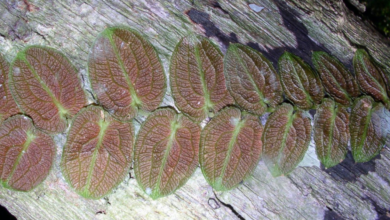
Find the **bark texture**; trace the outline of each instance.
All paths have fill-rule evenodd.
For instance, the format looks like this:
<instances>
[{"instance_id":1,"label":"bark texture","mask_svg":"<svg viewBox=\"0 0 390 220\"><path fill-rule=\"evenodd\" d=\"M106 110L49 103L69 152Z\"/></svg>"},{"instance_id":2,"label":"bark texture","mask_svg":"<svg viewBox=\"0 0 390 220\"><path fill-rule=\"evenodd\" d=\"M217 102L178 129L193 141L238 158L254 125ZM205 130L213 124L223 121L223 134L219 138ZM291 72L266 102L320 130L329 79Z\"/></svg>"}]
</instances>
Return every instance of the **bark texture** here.
<instances>
[{"instance_id":1,"label":"bark texture","mask_svg":"<svg viewBox=\"0 0 390 220\"><path fill-rule=\"evenodd\" d=\"M363 48L390 73L390 42L376 31L367 21L363 20L348 9L342 0L315 0L246 0L242 1L184 0L157 1L151 0L132 1L118 0L66 0L62 1L48 0L8 0L0 2L0 51L9 61L13 60L17 52L26 46L36 44L49 46L64 52L76 67L82 77L84 90L90 91L90 84L86 76L88 55L97 36L106 26L119 25L128 26L140 32L156 47L168 78L169 59L180 38L190 33L197 33L211 38L225 53L229 43L239 43L247 45L261 52L275 64L284 51L292 52L311 64L311 52L317 50L325 51L335 56L351 71L353 55L357 48ZM67 134L55 135L57 154L54 165L48 177L40 186L27 193L13 191L0 187L0 203L19 219L320 219L334 217L346 219L374 219L390 217L390 151L387 146L378 157L368 163L354 164L350 154L342 164L327 170L322 169L315 155L313 139L305 157L300 166L287 176L274 178L261 161L252 176L235 189L227 192L215 192L206 182L199 167L186 185L171 195L157 200L151 200L140 188L133 177L134 172L130 169L129 176L113 192L103 199L97 200L84 199L74 192L65 181L59 167L62 151ZM162 106L174 106L169 87ZM136 117L136 131L146 115ZM91 94L89 100L93 102Z\"/></svg>"}]
</instances>

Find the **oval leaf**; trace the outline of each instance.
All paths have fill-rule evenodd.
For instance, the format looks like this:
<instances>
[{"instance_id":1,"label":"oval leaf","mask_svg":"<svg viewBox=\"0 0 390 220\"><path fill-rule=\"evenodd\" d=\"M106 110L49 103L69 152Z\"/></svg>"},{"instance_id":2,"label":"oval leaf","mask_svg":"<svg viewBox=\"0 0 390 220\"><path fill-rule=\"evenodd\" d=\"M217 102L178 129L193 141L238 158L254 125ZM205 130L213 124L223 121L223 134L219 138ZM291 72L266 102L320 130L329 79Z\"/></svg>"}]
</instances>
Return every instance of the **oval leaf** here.
<instances>
[{"instance_id":1,"label":"oval leaf","mask_svg":"<svg viewBox=\"0 0 390 220\"><path fill-rule=\"evenodd\" d=\"M362 91L367 94L372 96L376 101L380 101L384 103L388 109L390 107L390 101L387 94L386 89L386 84L390 83L385 74L380 68L376 66L374 62L365 50L361 49L358 49L355 54L353 59L353 63L357 80ZM390 91L387 92L390 94Z\"/></svg>"},{"instance_id":2,"label":"oval leaf","mask_svg":"<svg viewBox=\"0 0 390 220\"><path fill-rule=\"evenodd\" d=\"M99 198L107 194L123 180L129 169L131 162L134 134L134 130L132 124L118 121L113 118L100 107L94 106L90 106L83 109L74 117L63 152L61 166L65 178L75 190L79 194L88 198Z\"/></svg>"},{"instance_id":3,"label":"oval leaf","mask_svg":"<svg viewBox=\"0 0 390 220\"><path fill-rule=\"evenodd\" d=\"M360 93L358 85L355 79L351 73L345 68L343 64L334 57L329 55L325 52L317 51L312 53L312 57L313 63L318 72L325 90L327 93L335 99L335 101L345 106L349 106L353 104L353 99L359 96Z\"/></svg>"},{"instance_id":4,"label":"oval leaf","mask_svg":"<svg viewBox=\"0 0 390 220\"><path fill-rule=\"evenodd\" d=\"M160 104L165 94L166 86L166 80L164 72L157 53L151 44L137 32L128 28L118 27L112 27L104 30L96 40L93 46L88 62L88 68L91 84L99 103L115 117L121 120L129 120L135 117L139 108L144 110L151 111L156 109Z\"/></svg>"},{"instance_id":5,"label":"oval leaf","mask_svg":"<svg viewBox=\"0 0 390 220\"><path fill-rule=\"evenodd\" d=\"M170 70L170 80L173 98L178 109L193 118L198 122L203 120L209 115L211 116L225 106L233 103L233 99L230 95L226 87L225 78L223 71L223 56L217 46L207 39L199 36L191 36L183 37L176 47L171 59Z\"/></svg>"},{"instance_id":6,"label":"oval leaf","mask_svg":"<svg viewBox=\"0 0 390 220\"><path fill-rule=\"evenodd\" d=\"M302 109L308 109L315 108L315 105L320 103L324 95L323 88L321 82L319 78L307 63L306 63L300 58L286 51L280 58L278 63L281 82L282 86L287 98L297 106Z\"/></svg>"},{"instance_id":7,"label":"oval leaf","mask_svg":"<svg viewBox=\"0 0 390 220\"><path fill-rule=\"evenodd\" d=\"M0 128L0 173L2 185L6 187L21 191L28 191L32 189L42 182L47 176L50 170L55 154L54 142L50 136L36 129L29 118L21 115L17 115L6 119Z\"/></svg>"},{"instance_id":8,"label":"oval leaf","mask_svg":"<svg viewBox=\"0 0 390 220\"><path fill-rule=\"evenodd\" d=\"M148 117L141 127L137 137L135 148L135 156L134 167L136 179L141 187L150 197L154 199L171 194L180 187L185 184L195 170L198 164L200 131L200 127L184 115L178 114L172 109L162 109L154 112Z\"/></svg>"},{"instance_id":9,"label":"oval leaf","mask_svg":"<svg viewBox=\"0 0 390 220\"><path fill-rule=\"evenodd\" d=\"M369 96L365 96L356 100L352 108L350 125L351 141L352 154L355 162L367 162L376 156L385 145L389 146L390 142L390 114L381 103L377 103Z\"/></svg>"},{"instance_id":10,"label":"oval leaf","mask_svg":"<svg viewBox=\"0 0 390 220\"><path fill-rule=\"evenodd\" d=\"M10 73L9 84L11 92L17 104L23 112L32 117L35 125L39 128L52 133L64 132L67 127L67 118L73 117L86 103L86 98L75 69L66 57L58 51L51 48L36 46L31 46L18 53L12 65Z\"/></svg>"},{"instance_id":11,"label":"oval leaf","mask_svg":"<svg viewBox=\"0 0 390 220\"><path fill-rule=\"evenodd\" d=\"M325 167L328 168L336 165L340 163L344 159L347 152L348 143L349 139L349 114L345 108L337 105L333 100L329 99L324 99L322 103L317 110L314 121L314 138L316 146L316 151L318 158Z\"/></svg>"},{"instance_id":12,"label":"oval leaf","mask_svg":"<svg viewBox=\"0 0 390 220\"><path fill-rule=\"evenodd\" d=\"M9 65L2 55L0 55L0 124L6 119L11 116L16 114L20 111L19 110L12 96L8 87L8 81Z\"/></svg>"},{"instance_id":13,"label":"oval leaf","mask_svg":"<svg viewBox=\"0 0 390 220\"><path fill-rule=\"evenodd\" d=\"M283 91L279 81L279 77L272 65L262 54L247 46L236 44L230 44L224 60L225 73L227 80L228 89L238 105L244 109L257 115L261 115L267 111L267 108L274 108L284 100L282 95Z\"/></svg>"},{"instance_id":14,"label":"oval leaf","mask_svg":"<svg viewBox=\"0 0 390 220\"><path fill-rule=\"evenodd\" d=\"M289 173L294 169L303 158L309 146L311 135L311 129L312 129L310 117L307 112L300 110L295 111L292 105L284 103L280 106L271 114L266 123L262 139L264 148L263 149L263 159L273 176L287 175Z\"/></svg>"},{"instance_id":15,"label":"oval leaf","mask_svg":"<svg viewBox=\"0 0 390 220\"><path fill-rule=\"evenodd\" d=\"M200 150L200 163L202 171L207 181L214 189L219 191L232 189L238 185L243 180L251 174L258 164L262 150L262 143L261 139L263 128L257 116L245 113L241 114L240 110L236 108L226 108L217 114L206 126L202 132Z\"/></svg>"}]
</instances>

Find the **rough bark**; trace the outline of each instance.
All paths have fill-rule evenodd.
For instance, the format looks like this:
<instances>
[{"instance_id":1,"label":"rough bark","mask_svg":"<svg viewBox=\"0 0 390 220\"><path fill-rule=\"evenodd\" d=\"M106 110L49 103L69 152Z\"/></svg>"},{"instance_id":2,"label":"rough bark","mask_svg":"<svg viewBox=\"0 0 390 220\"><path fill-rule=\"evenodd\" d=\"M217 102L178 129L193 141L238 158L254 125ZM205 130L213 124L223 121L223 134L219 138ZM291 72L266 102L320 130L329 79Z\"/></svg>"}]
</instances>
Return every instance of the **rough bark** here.
<instances>
[{"instance_id":1,"label":"rough bark","mask_svg":"<svg viewBox=\"0 0 390 220\"><path fill-rule=\"evenodd\" d=\"M80 0L55 1L33 0L9 0L0 2L0 51L11 62L17 52L27 45L38 44L53 47L65 53L77 68L83 79L84 89L91 91L86 75L88 54L95 38L106 26L125 25L141 32L157 49L167 74L171 54L180 38L190 33L197 33L209 37L225 52L230 42L245 44L261 52L275 64L283 51L289 51L303 58L306 62L311 63L311 51L318 50L325 51L337 57L351 70L353 54L357 48L366 48L373 58L390 72L390 42L376 31L370 24L353 13L339 0L316 1L310 0L266 0L240 1L174 0L170 1ZM298 168L286 177L273 178L261 161L253 175L234 190L221 193L212 190L198 169L185 186L169 196L153 201L138 186L131 170L128 178L104 199L96 200L84 199L74 192L65 181L59 168L59 164L66 135L56 135L57 158L49 176L39 187L27 193L0 188L0 203L19 219L241 219L321 219L334 216L349 219L374 219L390 216L390 150L386 147L377 158L365 164L354 164L350 156L341 164L325 171L321 168L315 154L313 139L308 152ZM169 88L162 106L174 105ZM258 12L251 9L249 3L265 8ZM137 116L137 127L145 116Z\"/></svg>"}]
</instances>

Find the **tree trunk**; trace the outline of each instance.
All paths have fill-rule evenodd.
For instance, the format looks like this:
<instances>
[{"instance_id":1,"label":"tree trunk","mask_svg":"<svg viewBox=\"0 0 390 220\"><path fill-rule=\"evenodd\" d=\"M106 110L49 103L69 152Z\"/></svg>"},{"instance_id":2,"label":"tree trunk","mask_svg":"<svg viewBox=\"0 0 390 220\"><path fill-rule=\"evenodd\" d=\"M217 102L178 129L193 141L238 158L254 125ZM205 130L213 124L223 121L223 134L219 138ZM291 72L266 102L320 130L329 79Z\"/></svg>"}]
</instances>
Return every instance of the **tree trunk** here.
<instances>
[{"instance_id":1,"label":"tree trunk","mask_svg":"<svg viewBox=\"0 0 390 220\"><path fill-rule=\"evenodd\" d=\"M128 1L124 0L68 0L62 1L46 0L8 0L0 2L0 51L10 62L25 45L37 44L50 46L65 53L82 75L84 89L91 90L86 76L88 55L95 38L106 26L125 25L137 30L151 42L157 50L167 74L171 55L180 38L190 33L196 33L210 37L225 53L230 41L248 45L260 51L276 65L278 59L284 51L289 51L303 58L306 62L311 63L311 52L319 50L328 52L341 60L352 71L352 58L357 48L363 48L390 73L390 41L373 29L369 22L360 18L347 8L343 1L333 0L316 1L312 0L246 0L242 1L184 0L157 1L153 0ZM252 176L235 189L225 192L214 192L198 169L184 187L169 196L152 201L139 187L131 169L128 177L113 192L103 199L97 200L84 199L73 191L65 181L59 168L59 164L66 135L56 135L55 139L57 144L57 154L54 165L47 179L31 192L17 192L0 187L0 203L19 219L291 219L320 219L334 217L345 219L367 219L390 218L390 150L386 147L377 158L367 163L354 164L350 154L342 164L327 170L322 169L316 156L313 141L301 165L288 176L273 178L261 161ZM162 105L174 105L169 88ZM140 115L136 120L136 128L144 118Z\"/></svg>"}]
</instances>

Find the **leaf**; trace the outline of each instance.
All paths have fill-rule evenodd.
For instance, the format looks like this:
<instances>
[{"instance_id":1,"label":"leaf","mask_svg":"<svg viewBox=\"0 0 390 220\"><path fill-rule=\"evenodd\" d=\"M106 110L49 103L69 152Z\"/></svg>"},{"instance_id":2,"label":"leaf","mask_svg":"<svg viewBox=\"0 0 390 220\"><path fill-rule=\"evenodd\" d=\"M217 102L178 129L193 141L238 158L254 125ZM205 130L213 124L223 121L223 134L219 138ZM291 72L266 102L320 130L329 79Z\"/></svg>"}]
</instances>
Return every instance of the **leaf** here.
<instances>
[{"instance_id":1,"label":"leaf","mask_svg":"<svg viewBox=\"0 0 390 220\"><path fill-rule=\"evenodd\" d=\"M209 115L211 116L225 106L233 103L233 99L230 95L226 87L225 78L223 71L223 56L219 49L210 41L203 37L190 35L181 39L172 55L170 66L170 80L173 98L178 109L191 117L199 123Z\"/></svg>"},{"instance_id":2,"label":"leaf","mask_svg":"<svg viewBox=\"0 0 390 220\"><path fill-rule=\"evenodd\" d=\"M362 91L367 94L372 96L376 101L380 101L384 103L387 108L390 108L390 102L388 97L388 93L390 96L390 90L386 91L386 84L389 84L390 82L383 71L378 67L377 67L372 59L364 49L358 49L355 54L353 61L354 68L358 83Z\"/></svg>"},{"instance_id":3,"label":"leaf","mask_svg":"<svg viewBox=\"0 0 390 220\"><path fill-rule=\"evenodd\" d=\"M130 120L136 116L138 109L149 111L155 110L161 103L166 91L166 78L158 55L152 45L136 31L123 27L112 27L104 30L96 40L91 51L88 62L88 68L90 81L99 103L115 117L121 120Z\"/></svg>"},{"instance_id":4,"label":"leaf","mask_svg":"<svg viewBox=\"0 0 390 220\"><path fill-rule=\"evenodd\" d=\"M350 124L351 144L352 154L355 162L367 162L376 156L385 145L389 146L390 130L390 112L380 103L375 102L370 96L363 96L355 101L352 108Z\"/></svg>"},{"instance_id":5,"label":"leaf","mask_svg":"<svg viewBox=\"0 0 390 220\"><path fill-rule=\"evenodd\" d=\"M80 82L75 69L66 57L61 53L51 48L38 46L31 46L18 53L12 64L10 73L9 84L10 89L13 96L20 109L27 115L31 116L36 127L51 133L55 133L64 132L67 127L67 119L73 117L86 103L86 97L81 87Z\"/></svg>"},{"instance_id":6,"label":"leaf","mask_svg":"<svg viewBox=\"0 0 390 220\"><path fill-rule=\"evenodd\" d=\"M310 117L308 113L301 110L294 111L294 109L292 105L285 103L278 107L269 117L266 123L262 139L264 148L263 149L263 158L268 168L274 177L282 175L286 175L294 169L303 158L308 148L310 142L312 125Z\"/></svg>"},{"instance_id":7,"label":"leaf","mask_svg":"<svg viewBox=\"0 0 390 220\"><path fill-rule=\"evenodd\" d=\"M228 89L238 105L244 109L257 115L261 115L267 111L267 108L272 109L274 108L283 101L282 90L277 72L269 61L260 53L247 46L236 44L230 44L225 57L224 63L225 69L225 73L227 80Z\"/></svg>"},{"instance_id":8,"label":"leaf","mask_svg":"<svg viewBox=\"0 0 390 220\"><path fill-rule=\"evenodd\" d=\"M323 88L321 82L319 78L307 63L306 63L300 58L286 51L280 58L278 63L281 82L284 91L287 99L288 99L301 109L308 109L315 108L315 105L320 103L324 95Z\"/></svg>"},{"instance_id":9,"label":"leaf","mask_svg":"<svg viewBox=\"0 0 390 220\"><path fill-rule=\"evenodd\" d=\"M202 132L201 136L200 153L200 163L202 171L207 181L214 189L219 191L228 190L234 188L243 180L249 176L256 167L259 161L262 151L262 143L261 139L263 128L257 116L246 113L241 113L239 109L232 107L221 110L209 123L208 123Z\"/></svg>"},{"instance_id":10,"label":"leaf","mask_svg":"<svg viewBox=\"0 0 390 220\"><path fill-rule=\"evenodd\" d=\"M0 128L0 168L1 184L5 187L20 191L29 191L38 185L47 177L53 162L55 154L54 142L50 136L40 131L33 126L32 120L25 116L20 115L16 115L5 120Z\"/></svg>"},{"instance_id":11,"label":"leaf","mask_svg":"<svg viewBox=\"0 0 390 220\"><path fill-rule=\"evenodd\" d=\"M134 138L134 129L131 123L122 122L113 118L100 107L94 106L90 106L83 109L74 117L63 152L61 164L62 171L65 178L74 189L78 193L84 197L97 199L106 195L123 180L129 169L131 161Z\"/></svg>"},{"instance_id":12,"label":"leaf","mask_svg":"<svg viewBox=\"0 0 390 220\"><path fill-rule=\"evenodd\" d=\"M316 146L316 151L318 158L325 167L329 168L338 164L344 159L347 152L348 143L349 139L349 114L345 108L336 104L333 100L329 99L324 99L322 103L317 110L314 121L314 138Z\"/></svg>"},{"instance_id":13,"label":"leaf","mask_svg":"<svg viewBox=\"0 0 390 220\"><path fill-rule=\"evenodd\" d=\"M19 110L12 96L8 87L8 79L9 65L2 55L0 55L0 125L4 120L13 115L18 114Z\"/></svg>"},{"instance_id":14,"label":"leaf","mask_svg":"<svg viewBox=\"0 0 390 220\"><path fill-rule=\"evenodd\" d=\"M345 68L343 64L334 57L330 55L325 52L317 51L312 53L312 57L313 63L317 70L321 79L323 85L326 92L335 99L335 101L345 106L349 106L353 104L353 99L359 96L360 93L358 85L355 79L351 73Z\"/></svg>"},{"instance_id":15,"label":"leaf","mask_svg":"<svg viewBox=\"0 0 390 220\"><path fill-rule=\"evenodd\" d=\"M200 127L184 115L178 114L172 109L160 109L151 114L142 125L137 136L135 148L135 154L134 169L136 178L140 186L150 197L154 199L168 195L172 193L185 184L195 170L198 164L200 131Z\"/></svg>"}]
</instances>

